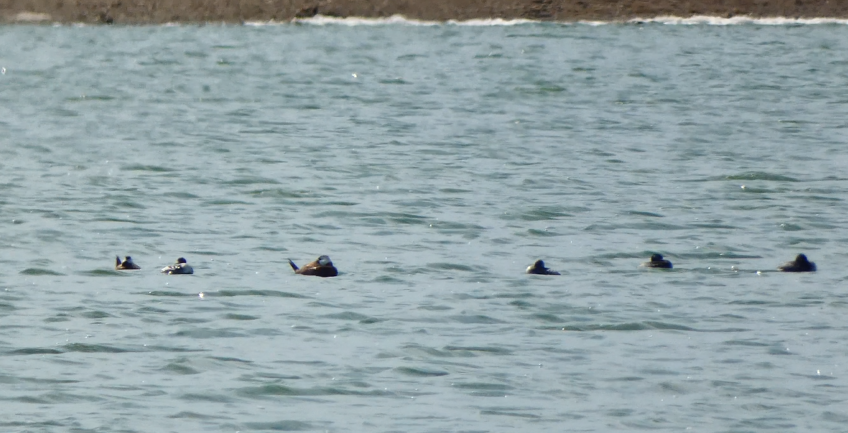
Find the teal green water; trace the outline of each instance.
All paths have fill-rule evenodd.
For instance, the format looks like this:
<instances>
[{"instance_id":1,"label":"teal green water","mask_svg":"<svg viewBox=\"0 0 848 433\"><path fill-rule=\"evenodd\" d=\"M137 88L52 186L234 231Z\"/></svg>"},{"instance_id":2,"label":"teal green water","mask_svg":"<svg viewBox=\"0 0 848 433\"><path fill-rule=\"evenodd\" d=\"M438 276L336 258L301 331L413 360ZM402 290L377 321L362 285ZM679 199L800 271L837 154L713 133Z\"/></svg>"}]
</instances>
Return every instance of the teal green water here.
<instances>
[{"instance_id":1,"label":"teal green water","mask_svg":"<svg viewBox=\"0 0 848 433\"><path fill-rule=\"evenodd\" d=\"M844 428L847 287L848 25L519 25L515 26L291 25L267 26L62 27L0 26L0 377L2 430L28 432L108 432L362 431L375 432L634 431L834 431ZM327 253L342 273L335 280L294 276L286 260L305 263ZM816 274L781 274L774 268L803 251L819 266ZM165 276L156 271L182 255L195 267L193 276ZM638 267L655 251L674 261L675 269L663 273ZM540 257L562 277L526 276L523 269ZM112 271L114 255L131 255L143 269L126 274Z\"/></svg>"}]
</instances>

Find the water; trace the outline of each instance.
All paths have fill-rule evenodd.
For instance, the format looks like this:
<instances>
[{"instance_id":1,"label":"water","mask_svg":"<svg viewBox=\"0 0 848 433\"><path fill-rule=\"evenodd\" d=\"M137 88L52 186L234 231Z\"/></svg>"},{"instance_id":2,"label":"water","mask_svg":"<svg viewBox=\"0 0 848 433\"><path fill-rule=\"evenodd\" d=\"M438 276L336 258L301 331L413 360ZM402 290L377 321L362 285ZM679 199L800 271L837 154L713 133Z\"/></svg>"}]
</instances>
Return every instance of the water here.
<instances>
[{"instance_id":1,"label":"water","mask_svg":"<svg viewBox=\"0 0 848 433\"><path fill-rule=\"evenodd\" d=\"M316 25L121 27L0 26L0 266L0 381L3 391L0 427L15 432L108 432L360 431L379 432L630 431L837 431L848 422L844 370L846 327L846 135L848 123L848 27L841 25L555 25L479 26L394 24L381 26ZM302 264L328 253L342 273L335 279L296 277L285 259ZM779 274L774 268L802 251L819 265L816 274ZM196 268L193 276L163 276L156 271L182 255ZM638 268L655 251L676 264L670 273ZM143 270L129 273L112 272L114 255L132 255ZM539 257L563 277L526 276L522 271Z\"/></svg>"}]
</instances>

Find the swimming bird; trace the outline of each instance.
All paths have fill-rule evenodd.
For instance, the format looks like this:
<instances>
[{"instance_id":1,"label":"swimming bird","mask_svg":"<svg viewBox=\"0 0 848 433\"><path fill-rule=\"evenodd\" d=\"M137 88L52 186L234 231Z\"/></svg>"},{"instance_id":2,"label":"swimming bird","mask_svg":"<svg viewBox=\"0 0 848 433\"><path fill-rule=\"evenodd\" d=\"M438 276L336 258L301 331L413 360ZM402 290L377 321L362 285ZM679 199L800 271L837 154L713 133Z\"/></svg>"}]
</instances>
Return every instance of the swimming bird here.
<instances>
[{"instance_id":1,"label":"swimming bird","mask_svg":"<svg viewBox=\"0 0 848 433\"><path fill-rule=\"evenodd\" d=\"M671 261L664 259L662 255L658 254L652 254L649 262L643 262L640 266L644 267L655 268L661 268L670 269L673 267Z\"/></svg>"},{"instance_id":2,"label":"swimming bird","mask_svg":"<svg viewBox=\"0 0 848 433\"><path fill-rule=\"evenodd\" d=\"M161 269L160 273L165 273L170 275L175 274L193 274L193 268L187 264L187 261L184 257L179 257L174 265L167 266Z\"/></svg>"},{"instance_id":3,"label":"swimming bird","mask_svg":"<svg viewBox=\"0 0 848 433\"><path fill-rule=\"evenodd\" d=\"M318 259L300 268L290 259L289 260L290 265L296 274L305 275L324 277L334 277L338 275L338 271L334 266L330 259L327 255L321 255Z\"/></svg>"},{"instance_id":4,"label":"swimming bird","mask_svg":"<svg viewBox=\"0 0 848 433\"><path fill-rule=\"evenodd\" d=\"M545 267L543 260L537 260L533 265L529 266L526 270L526 274L549 275L561 275L560 273Z\"/></svg>"},{"instance_id":5,"label":"swimming bird","mask_svg":"<svg viewBox=\"0 0 848 433\"><path fill-rule=\"evenodd\" d=\"M815 263L809 261L805 254L798 254L794 261L787 262L782 264L783 265L778 266L778 270L784 272L812 272L816 271L816 267Z\"/></svg>"},{"instance_id":6,"label":"swimming bird","mask_svg":"<svg viewBox=\"0 0 848 433\"><path fill-rule=\"evenodd\" d=\"M133 262L131 256L126 256L124 261L122 262L119 256L116 256L116 261L115 270L135 270L142 269L138 265Z\"/></svg>"}]
</instances>

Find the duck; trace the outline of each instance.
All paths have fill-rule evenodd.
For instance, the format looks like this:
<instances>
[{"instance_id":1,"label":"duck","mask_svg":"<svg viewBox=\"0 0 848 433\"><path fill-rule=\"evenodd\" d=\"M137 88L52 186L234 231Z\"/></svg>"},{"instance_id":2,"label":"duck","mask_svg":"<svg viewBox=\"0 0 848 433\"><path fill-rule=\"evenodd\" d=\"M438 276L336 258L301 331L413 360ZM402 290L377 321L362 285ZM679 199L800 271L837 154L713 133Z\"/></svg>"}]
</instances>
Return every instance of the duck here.
<instances>
[{"instance_id":1,"label":"duck","mask_svg":"<svg viewBox=\"0 0 848 433\"><path fill-rule=\"evenodd\" d=\"M805 254L798 254L794 261L787 262L782 264L783 265L778 266L778 270L784 272L816 272L816 267L815 263L809 261Z\"/></svg>"},{"instance_id":2,"label":"duck","mask_svg":"<svg viewBox=\"0 0 848 433\"><path fill-rule=\"evenodd\" d=\"M546 268L543 260L537 260L533 265L529 266L526 270L526 274L547 275L561 275L559 272Z\"/></svg>"},{"instance_id":3,"label":"duck","mask_svg":"<svg viewBox=\"0 0 848 433\"><path fill-rule=\"evenodd\" d=\"M182 257L177 259L175 264L162 268L160 272L165 273L169 275L178 274L193 274L193 268L187 264L187 260Z\"/></svg>"},{"instance_id":4,"label":"duck","mask_svg":"<svg viewBox=\"0 0 848 433\"><path fill-rule=\"evenodd\" d=\"M115 270L135 270L142 269L137 264L133 262L132 258L130 256L126 256L124 261L121 261L120 257L116 255L116 261Z\"/></svg>"},{"instance_id":5,"label":"duck","mask_svg":"<svg viewBox=\"0 0 848 433\"><path fill-rule=\"evenodd\" d=\"M296 274L323 277L335 277L339 274L337 270L330 259L328 255L321 255L318 259L299 268L291 259L288 260L290 265Z\"/></svg>"},{"instance_id":6,"label":"duck","mask_svg":"<svg viewBox=\"0 0 848 433\"><path fill-rule=\"evenodd\" d=\"M644 267L653 268L659 268L670 269L673 267L671 262L663 258L662 254L652 254L649 262L643 262L640 266Z\"/></svg>"}]
</instances>

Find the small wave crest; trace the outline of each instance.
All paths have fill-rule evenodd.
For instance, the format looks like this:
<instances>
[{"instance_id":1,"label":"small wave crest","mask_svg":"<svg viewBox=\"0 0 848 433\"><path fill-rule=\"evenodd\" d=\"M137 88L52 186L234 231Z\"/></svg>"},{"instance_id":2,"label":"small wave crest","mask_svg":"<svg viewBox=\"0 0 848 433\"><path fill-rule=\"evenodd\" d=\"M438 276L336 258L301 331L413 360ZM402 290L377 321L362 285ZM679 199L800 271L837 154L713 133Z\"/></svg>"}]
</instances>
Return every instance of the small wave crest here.
<instances>
[{"instance_id":1,"label":"small wave crest","mask_svg":"<svg viewBox=\"0 0 848 433\"><path fill-rule=\"evenodd\" d=\"M513 26L518 25L539 23L543 21L524 19L507 19L495 18L493 19L474 19L462 21L452 20L447 21L448 24L466 26Z\"/></svg>"},{"instance_id":2,"label":"small wave crest","mask_svg":"<svg viewBox=\"0 0 848 433\"><path fill-rule=\"evenodd\" d=\"M500 18L464 20L432 21L412 19L397 14L392 16L379 18L359 17L337 17L321 15L319 14L312 17L304 18L296 18L288 22L246 22L245 25L253 26L276 25L290 23L316 25L320 26L331 25L358 26L400 25L423 26L455 25L464 26L510 26L526 24L540 23L541 21L525 19L504 19Z\"/></svg>"},{"instance_id":3,"label":"small wave crest","mask_svg":"<svg viewBox=\"0 0 848 433\"><path fill-rule=\"evenodd\" d=\"M701 15L694 15L689 17L665 16L659 16L651 18L637 18L627 21L630 23L655 23L671 25L716 25L720 26L752 24L761 25L773 25L777 26L786 25L797 25L848 24L848 20L844 19L830 18L823 17L817 18L762 17L755 17L743 15L728 17L724 17Z\"/></svg>"},{"instance_id":4,"label":"small wave crest","mask_svg":"<svg viewBox=\"0 0 848 433\"><path fill-rule=\"evenodd\" d=\"M283 21L270 20L264 21L245 21L240 24L245 26L256 27L302 24L322 26L331 25L356 26L404 25L417 26L440 26L447 25L489 27L535 24L574 25L600 26L614 24L635 24L654 23L668 25L714 25L721 26L754 24L779 26L788 25L848 25L848 19L828 17L801 18L785 17L755 17L744 15L725 17L702 15L695 15L688 17L673 16L639 17L626 20L619 19L601 20L583 20L565 19L557 21L545 20L536 20L521 18L512 19L494 18L438 21L411 19L398 14L387 17L376 18L366 17L337 17L318 14L312 17L294 19ZM46 22L52 19L50 15L27 12L23 12L12 18L12 21L22 23L33 23ZM193 22L178 22L161 23L160 27L176 27L198 25ZM76 27L86 27L91 24L81 22L66 24ZM204 25L217 24L225 26L233 23L210 21ZM63 26L61 22L54 22L53 26Z\"/></svg>"},{"instance_id":5,"label":"small wave crest","mask_svg":"<svg viewBox=\"0 0 848 433\"><path fill-rule=\"evenodd\" d=\"M339 17L325 16L320 14L307 18L298 18L292 21L295 23L317 25L332 25L363 26L388 25L394 24L415 25L432 26L441 24L440 22L434 21L428 21L408 19L400 15L393 15L389 17L381 18L351 17Z\"/></svg>"},{"instance_id":6,"label":"small wave crest","mask_svg":"<svg viewBox=\"0 0 848 433\"><path fill-rule=\"evenodd\" d=\"M671 16L662 16L639 18L635 18L625 21L617 20L601 21L579 20L545 21L520 18L516 19L506 19L500 18L436 21L418 20L405 17L401 15L379 18L357 17L338 17L319 15L307 18L296 18L290 21L282 22L271 21L267 22L246 22L245 25L253 26L276 25L293 23L323 26L330 25L359 26L400 25L423 26L432 26L447 25L489 27L498 26L510 26L545 23L562 24L576 24L594 26L613 24L622 24L653 23L669 25L716 25L720 26L753 24L758 25L812 25L835 24L848 25L848 19L822 17L812 18L773 17L755 17L744 15L725 17L702 15L694 15L689 17Z\"/></svg>"}]
</instances>

